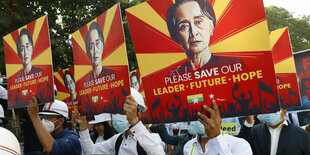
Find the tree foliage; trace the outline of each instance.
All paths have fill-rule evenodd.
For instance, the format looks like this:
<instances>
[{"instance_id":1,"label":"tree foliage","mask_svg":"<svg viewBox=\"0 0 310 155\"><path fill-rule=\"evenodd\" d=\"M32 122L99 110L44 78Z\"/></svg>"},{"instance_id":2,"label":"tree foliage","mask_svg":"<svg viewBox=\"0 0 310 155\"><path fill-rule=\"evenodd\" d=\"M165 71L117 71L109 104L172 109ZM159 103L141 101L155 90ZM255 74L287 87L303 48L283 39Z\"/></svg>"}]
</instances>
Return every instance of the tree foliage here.
<instances>
[{"instance_id":1,"label":"tree foliage","mask_svg":"<svg viewBox=\"0 0 310 155\"><path fill-rule=\"evenodd\" d=\"M295 18L293 17L293 13L288 12L286 9L277 7L275 6L271 6L265 8L267 20L268 22L269 31L271 31L285 27L288 27L293 51L295 52L303 50L308 49L310 48L310 15L306 16L305 15L299 18Z\"/></svg>"}]
</instances>

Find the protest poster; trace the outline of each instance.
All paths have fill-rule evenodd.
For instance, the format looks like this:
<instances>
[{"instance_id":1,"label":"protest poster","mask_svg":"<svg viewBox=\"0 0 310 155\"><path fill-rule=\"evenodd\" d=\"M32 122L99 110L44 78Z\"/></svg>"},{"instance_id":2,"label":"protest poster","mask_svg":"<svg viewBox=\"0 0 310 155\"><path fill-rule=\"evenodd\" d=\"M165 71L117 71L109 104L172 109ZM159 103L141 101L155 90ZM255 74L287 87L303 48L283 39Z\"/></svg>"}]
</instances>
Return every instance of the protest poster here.
<instances>
[{"instance_id":1,"label":"protest poster","mask_svg":"<svg viewBox=\"0 0 310 155\"><path fill-rule=\"evenodd\" d=\"M49 34L49 30L47 16L45 15L30 23L3 37L3 44L5 56L6 72L7 73L8 107L9 109L16 108L21 108L27 106L28 103L32 96L36 96L38 100L38 103L42 104L54 101L53 72L51 50Z\"/></svg>"},{"instance_id":2,"label":"protest poster","mask_svg":"<svg viewBox=\"0 0 310 155\"><path fill-rule=\"evenodd\" d=\"M297 52L293 54L295 62L297 74L297 79L299 87L300 94L301 100L301 107L296 107L292 110L305 110L310 109L310 50L305 50L303 51Z\"/></svg>"},{"instance_id":3,"label":"protest poster","mask_svg":"<svg viewBox=\"0 0 310 155\"><path fill-rule=\"evenodd\" d=\"M145 98L144 90L140 74L140 70L138 69L131 71L130 74L130 86L136 90L141 93L141 95Z\"/></svg>"},{"instance_id":4,"label":"protest poster","mask_svg":"<svg viewBox=\"0 0 310 155\"><path fill-rule=\"evenodd\" d=\"M74 58L76 87L78 96L79 110L83 115L96 115L104 112L109 113L115 113L122 112L123 104L127 95L130 94L129 77L129 73L127 55L120 10L120 5L117 4L72 34L73 54Z\"/></svg>"},{"instance_id":5,"label":"protest poster","mask_svg":"<svg viewBox=\"0 0 310 155\"><path fill-rule=\"evenodd\" d=\"M60 100L66 103L68 107L69 111L69 115L71 116L72 112L74 109L75 107L76 109L78 104L77 100L76 83L74 75L74 67L72 67L56 72L54 72L54 82L56 86L57 90L57 95L55 95L55 99Z\"/></svg>"},{"instance_id":6,"label":"protest poster","mask_svg":"<svg viewBox=\"0 0 310 155\"><path fill-rule=\"evenodd\" d=\"M299 90L297 80L295 64L291 46L288 28L283 28L270 32L270 45L271 43L273 57L276 76L276 81L278 90L279 100L281 108L283 108L288 109L286 108L300 107L301 105Z\"/></svg>"},{"instance_id":7,"label":"protest poster","mask_svg":"<svg viewBox=\"0 0 310 155\"><path fill-rule=\"evenodd\" d=\"M243 0L198 0L187 2L180 0L150 0L127 9L126 12L142 79L147 103L152 115L151 122L156 123L197 120L197 112L203 112L202 104L210 106L212 98L216 100L221 112L222 117L230 117L279 111L279 105L277 99L277 90L268 29L262 0L253 1Z\"/></svg>"}]
</instances>

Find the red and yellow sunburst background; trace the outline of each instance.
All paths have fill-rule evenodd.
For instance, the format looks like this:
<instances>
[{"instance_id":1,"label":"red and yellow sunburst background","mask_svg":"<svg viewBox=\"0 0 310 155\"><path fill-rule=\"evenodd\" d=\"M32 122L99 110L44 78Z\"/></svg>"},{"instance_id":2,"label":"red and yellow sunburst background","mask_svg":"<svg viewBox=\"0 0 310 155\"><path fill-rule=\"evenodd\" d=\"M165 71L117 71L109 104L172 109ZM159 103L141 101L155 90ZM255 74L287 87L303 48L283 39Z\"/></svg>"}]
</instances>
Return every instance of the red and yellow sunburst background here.
<instances>
[{"instance_id":1,"label":"red and yellow sunburst background","mask_svg":"<svg viewBox=\"0 0 310 155\"><path fill-rule=\"evenodd\" d=\"M47 16L44 16L26 25L3 37L3 41L5 57L5 61L8 80L7 82L8 86L8 108L17 108L26 107L27 103L32 96L37 96L39 103L45 103L49 102L54 101L53 76L51 51L49 33L48 23ZM17 76L23 69L22 62L18 56L16 42L22 28L26 28L30 33L32 37L33 41L33 50L31 63L33 67L41 69L43 73L40 77L33 78L19 82L16 82L15 80ZM38 79L46 76L48 80L44 82L38 82ZM36 83L28 84L32 80L36 80ZM19 84L22 87L17 88ZM28 85L26 86L27 81Z\"/></svg>"},{"instance_id":2,"label":"red and yellow sunburst background","mask_svg":"<svg viewBox=\"0 0 310 155\"><path fill-rule=\"evenodd\" d=\"M174 0L150 0L133 7L126 9L127 16L142 79L144 86L145 94L148 106L152 111L150 120L154 123L185 121L197 119L197 111L203 111L202 104L210 105L211 99L216 99L221 111L222 117L240 116L250 114L276 112L279 108L276 93L276 82L269 37L269 33L262 0L209 0L214 9L217 22L210 40L209 49L215 56L229 57L233 57L242 59L246 65L241 73L247 73L260 70L262 71L263 78L258 79L256 78L244 81L234 83L230 81L225 85L193 89L161 95L155 95L154 91L158 88L166 87L164 80L171 70L182 64L188 60L186 55L181 46L171 39L168 30L166 23L166 12L169 6L175 2ZM189 104L187 100L187 96L203 93L203 102L198 104ZM236 89L233 94L241 99L241 95L244 95L243 105L237 102L232 96L232 89ZM180 82L172 86L183 84L188 87L190 82ZM227 75L227 79L233 75L238 73ZM198 80L192 80L191 82L200 81ZM176 109L175 111L170 109Z\"/></svg>"},{"instance_id":3,"label":"red and yellow sunburst background","mask_svg":"<svg viewBox=\"0 0 310 155\"><path fill-rule=\"evenodd\" d=\"M301 106L301 103L299 90L297 81L295 64L291 46L288 28L283 28L270 32L270 44L271 44L274 63L279 95L279 100L282 108L290 108L297 107Z\"/></svg>"},{"instance_id":4,"label":"red and yellow sunburst background","mask_svg":"<svg viewBox=\"0 0 310 155\"><path fill-rule=\"evenodd\" d=\"M76 85L78 91L79 109L84 115L99 114L103 112L115 113L122 111L122 104L125 99L124 95L129 94L130 90L129 83L129 75L127 55L120 10L120 6L121 5L117 4L90 22L74 33L72 35L73 53L74 57ZM97 22L100 26L103 31L104 41L104 48L102 58L102 64L104 68L109 69L115 71L117 79L111 82L123 80L123 85L119 87L111 89L111 88L101 91L97 92L93 92L89 94L80 95L79 91L87 89L83 85L84 81L88 75L90 75L92 71L91 63L87 55L85 47L85 42L86 34L90 25L93 22ZM92 104L91 100L93 97L97 100L98 96L98 102ZM101 85L97 85L93 87L100 86Z\"/></svg>"}]
</instances>

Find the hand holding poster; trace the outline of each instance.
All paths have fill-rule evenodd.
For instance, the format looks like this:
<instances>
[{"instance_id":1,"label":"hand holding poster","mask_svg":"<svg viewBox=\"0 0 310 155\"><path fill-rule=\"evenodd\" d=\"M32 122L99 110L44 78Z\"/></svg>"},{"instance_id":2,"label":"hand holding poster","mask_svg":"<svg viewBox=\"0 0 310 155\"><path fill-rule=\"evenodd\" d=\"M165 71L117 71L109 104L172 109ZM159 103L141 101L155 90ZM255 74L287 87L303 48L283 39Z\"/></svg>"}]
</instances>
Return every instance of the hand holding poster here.
<instances>
[{"instance_id":1,"label":"hand holding poster","mask_svg":"<svg viewBox=\"0 0 310 155\"><path fill-rule=\"evenodd\" d=\"M18 108L25 107L32 96L36 96L38 98L38 102L41 103L53 102L54 100L53 74L52 67L52 60L48 26L47 17L48 16L44 16L3 37L3 41L5 54L6 69L7 73L8 95L8 108Z\"/></svg>"},{"instance_id":2,"label":"hand holding poster","mask_svg":"<svg viewBox=\"0 0 310 155\"><path fill-rule=\"evenodd\" d=\"M288 30L287 28L284 28L270 32L270 42L272 47L272 51L275 69L276 75L276 80L278 89L279 99L281 106L281 108L290 108L297 107L301 106L299 90L297 81L295 64L292 52L289 36Z\"/></svg>"},{"instance_id":3,"label":"hand holding poster","mask_svg":"<svg viewBox=\"0 0 310 155\"><path fill-rule=\"evenodd\" d=\"M74 67L70 67L70 68L56 72L54 74L54 81L57 88L57 94L55 97L55 99L60 100L66 103L68 107L69 111L69 115L71 116L72 112L74 109L75 108L77 108L78 104L76 88L76 82L74 76Z\"/></svg>"},{"instance_id":4,"label":"hand holding poster","mask_svg":"<svg viewBox=\"0 0 310 155\"><path fill-rule=\"evenodd\" d=\"M72 35L73 53L74 57L76 84L78 96L79 110L83 115L98 114L105 112L112 113L116 113L121 112L125 98L130 92L129 83L128 66L126 48L123 30L119 4L117 4L74 33Z\"/></svg>"},{"instance_id":5,"label":"hand holding poster","mask_svg":"<svg viewBox=\"0 0 310 155\"><path fill-rule=\"evenodd\" d=\"M212 98L216 100L223 117L273 112L280 110L277 101L275 76L266 19L262 0L255 1L241 0L195 0L191 1L179 0L174 1L170 0L150 0L125 10L127 15L143 83L148 106L151 111L153 123L197 120L197 112L203 112L202 104L210 106Z\"/></svg>"}]
</instances>

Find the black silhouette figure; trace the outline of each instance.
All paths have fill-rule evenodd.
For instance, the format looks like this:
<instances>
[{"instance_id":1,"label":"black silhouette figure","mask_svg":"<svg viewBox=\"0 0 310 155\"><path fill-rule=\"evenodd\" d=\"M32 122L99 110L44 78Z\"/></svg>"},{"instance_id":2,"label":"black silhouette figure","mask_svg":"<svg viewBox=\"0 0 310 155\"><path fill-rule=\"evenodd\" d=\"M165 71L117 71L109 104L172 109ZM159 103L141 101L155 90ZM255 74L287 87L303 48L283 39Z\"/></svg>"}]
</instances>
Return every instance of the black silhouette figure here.
<instances>
[{"instance_id":1,"label":"black silhouette figure","mask_svg":"<svg viewBox=\"0 0 310 155\"><path fill-rule=\"evenodd\" d=\"M252 95L251 90L248 90L248 92L250 96L250 98L248 99L245 98L245 93L241 93L240 96L240 98L235 96L234 91L236 91L238 89L238 85L236 83L234 88L233 86L232 89L232 96L235 101L236 99L236 105L237 103L239 104L241 109L241 113L246 114L248 113L250 109L249 107L249 103L253 100L253 96ZM236 110L235 108L234 110Z\"/></svg>"},{"instance_id":2,"label":"black silhouette figure","mask_svg":"<svg viewBox=\"0 0 310 155\"><path fill-rule=\"evenodd\" d=\"M174 119L172 120L177 120L181 117L179 117L179 112L181 108L182 104L179 104L178 108L177 106L176 108L175 103L170 104L172 105L172 109L169 109L168 102L167 103L167 111L172 113Z\"/></svg>"},{"instance_id":3,"label":"black silhouette figure","mask_svg":"<svg viewBox=\"0 0 310 155\"><path fill-rule=\"evenodd\" d=\"M119 103L119 95L115 96L114 95L114 99L112 95L114 91L113 92L113 88L110 93L110 100L112 104L113 108L113 111L117 111L117 106Z\"/></svg>"}]
</instances>

